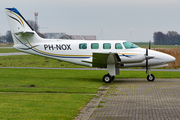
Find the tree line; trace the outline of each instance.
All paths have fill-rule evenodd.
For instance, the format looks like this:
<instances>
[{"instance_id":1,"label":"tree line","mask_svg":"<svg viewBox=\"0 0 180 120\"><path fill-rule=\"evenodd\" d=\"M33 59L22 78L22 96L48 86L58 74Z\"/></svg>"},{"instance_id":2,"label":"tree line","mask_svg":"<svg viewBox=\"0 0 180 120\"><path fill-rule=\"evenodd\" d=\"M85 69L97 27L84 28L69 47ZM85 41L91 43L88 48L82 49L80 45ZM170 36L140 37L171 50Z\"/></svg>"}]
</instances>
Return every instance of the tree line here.
<instances>
[{"instance_id":1,"label":"tree line","mask_svg":"<svg viewBox=\"0 0 180 120\"><path fill-rule=\"evenodd\" d=\"M154 36L153 37L155 46L156 45L180 45L180 34L179 34L175 31L168 31L167 34L160 32L154 32Z\"/></svg>"}]
</instances>

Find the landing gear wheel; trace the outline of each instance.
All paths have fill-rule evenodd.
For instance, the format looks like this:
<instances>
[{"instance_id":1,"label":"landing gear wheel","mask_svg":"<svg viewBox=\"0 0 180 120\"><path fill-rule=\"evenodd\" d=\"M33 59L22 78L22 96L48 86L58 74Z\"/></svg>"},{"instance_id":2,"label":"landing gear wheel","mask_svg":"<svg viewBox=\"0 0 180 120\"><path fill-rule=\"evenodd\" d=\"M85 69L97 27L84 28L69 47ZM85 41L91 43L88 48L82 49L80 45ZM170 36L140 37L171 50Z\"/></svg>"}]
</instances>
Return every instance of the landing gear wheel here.
<instances>
[{"instance_id":1,"label":"landing gear wheel","mask_svg":"<svg viewBox=\"0 0 180 120\"><path fill-rule=\"evenodd\" d=\"M113 80L111 76L108 74L107 74L103 76L103 81L107 83L111 83L112 79Z\"/></svg>"},{"instance_id":2,"label":"landing gear wheel","mask_svg":"<svg viewBox=\"0 0 180 120\"><path fill-rule=\"evenodd\" d=\"M112 76L112 81L114 81L115 77L116 76Z\"/></svg>"},{"instance_id":3,"label":"landing gear wheel","mask_svg":"<svg viewBox=\"0 0 180 120\"><path fill-rule=\"evenodd\" d=\"M151 82L155 80L155 76L152 74L151 74L147 76L147 80Z\"/></svg>"}]
</instances>

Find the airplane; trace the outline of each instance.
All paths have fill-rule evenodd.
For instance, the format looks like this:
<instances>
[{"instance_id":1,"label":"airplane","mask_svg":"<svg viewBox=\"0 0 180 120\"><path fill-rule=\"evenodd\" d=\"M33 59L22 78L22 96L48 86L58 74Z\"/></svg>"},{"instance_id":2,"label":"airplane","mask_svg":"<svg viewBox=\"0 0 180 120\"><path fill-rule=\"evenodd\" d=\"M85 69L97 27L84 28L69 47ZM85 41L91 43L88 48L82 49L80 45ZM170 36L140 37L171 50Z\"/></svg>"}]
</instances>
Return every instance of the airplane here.
<instances>
[{"instance_id":1,"label":"airplane","mask_svg":"<svg viewBox=\"0 0 180 120\"><path fill-rule=\"evenodd\" d=\"M155 81L155 76L150 73L151 68L163 67L168 66L168 63L175 61L174 57L167 54L156 51L150 49L150 43L148 48L142 48L132 43L125 40L81 40L59 39L45 39L38 36L38 35L28 23L16 8L5 8L14 43L14 48L18 50L23 52L37 55L47 57L54 59L68 62L85 66L100 68L107 68L109 74L103 75L103 81L107 83L111 83L115 79L115 75L119 75L120 71L120 68L135 67L139 67L146 68L146 73L148 74L147 79L149 81Z\"/></svg>"}]
</instances>

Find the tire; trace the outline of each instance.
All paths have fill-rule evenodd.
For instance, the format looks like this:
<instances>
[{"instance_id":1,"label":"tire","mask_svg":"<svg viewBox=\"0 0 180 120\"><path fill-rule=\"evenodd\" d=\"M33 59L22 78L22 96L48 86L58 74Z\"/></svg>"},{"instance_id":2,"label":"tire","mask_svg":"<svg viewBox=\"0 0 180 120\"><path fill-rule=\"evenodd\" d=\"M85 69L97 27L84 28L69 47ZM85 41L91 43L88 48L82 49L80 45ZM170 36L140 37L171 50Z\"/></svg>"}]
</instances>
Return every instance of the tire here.
<instances>
[{"instance_id":1,"label":"tire","mask_svg":"<svg viewBox=\"0 0 180 120\"><path fill-rule=\"evenodd\" d=\"M112 81L114 81L115 77L116 76L112 76Z\"/></svg>"},{"instance_id":2,"label":"tire","mask_svg":"<svg viewBox=\"0 0 180 120\"><path fill-rule=\"evenodd\" d=\"M107 74L103 76L103 82L110 83L111 83L112 79L112 77L108 74Z\"/></svg>"},{"instance_id":3,"label":"tire","mask_svg":"<svg viewBox=\"0 0 180 120\"><path fill-rule=\"evenodd\" d=\"M147 80L151 82L155 80L155 76L152 74L147 76Z\"/></svg>"}]
</instances>

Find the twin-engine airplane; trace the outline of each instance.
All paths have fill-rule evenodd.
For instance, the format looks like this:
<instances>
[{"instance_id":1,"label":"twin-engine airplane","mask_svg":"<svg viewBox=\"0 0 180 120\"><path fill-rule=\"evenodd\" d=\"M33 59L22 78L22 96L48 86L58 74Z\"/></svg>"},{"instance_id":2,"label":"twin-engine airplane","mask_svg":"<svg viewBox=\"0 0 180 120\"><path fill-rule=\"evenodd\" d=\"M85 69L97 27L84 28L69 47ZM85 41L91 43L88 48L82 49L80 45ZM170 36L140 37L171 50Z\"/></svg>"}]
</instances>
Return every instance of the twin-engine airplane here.
<instances>
[{"instance_id":1,"label":"twin-engine airplane","mask_svg":"<svg viewBox=\"0 0 180 120\"><path fill-rule=\"evenodd\" d=\"M175 61L175 58L169 55L159 52L148 49L143 49L132 43L124 40L72 40L66 39L68 40L60 39L44 39L38 36L36 32L32 28L23 17L16 8L6 8L6 12L14 42L14 48L20 51L28 53L42 56L51 58L68 62L82 65L91 67L106 68L109 73L103 76L103 82L109 83L113 81L115 75L119 75L119 69L127 67L145 67L148 74L147 79L149 81L155 81L155 76L149 72L151 68L168 66L168 63Z\"/></svg>"}]
</instances>

